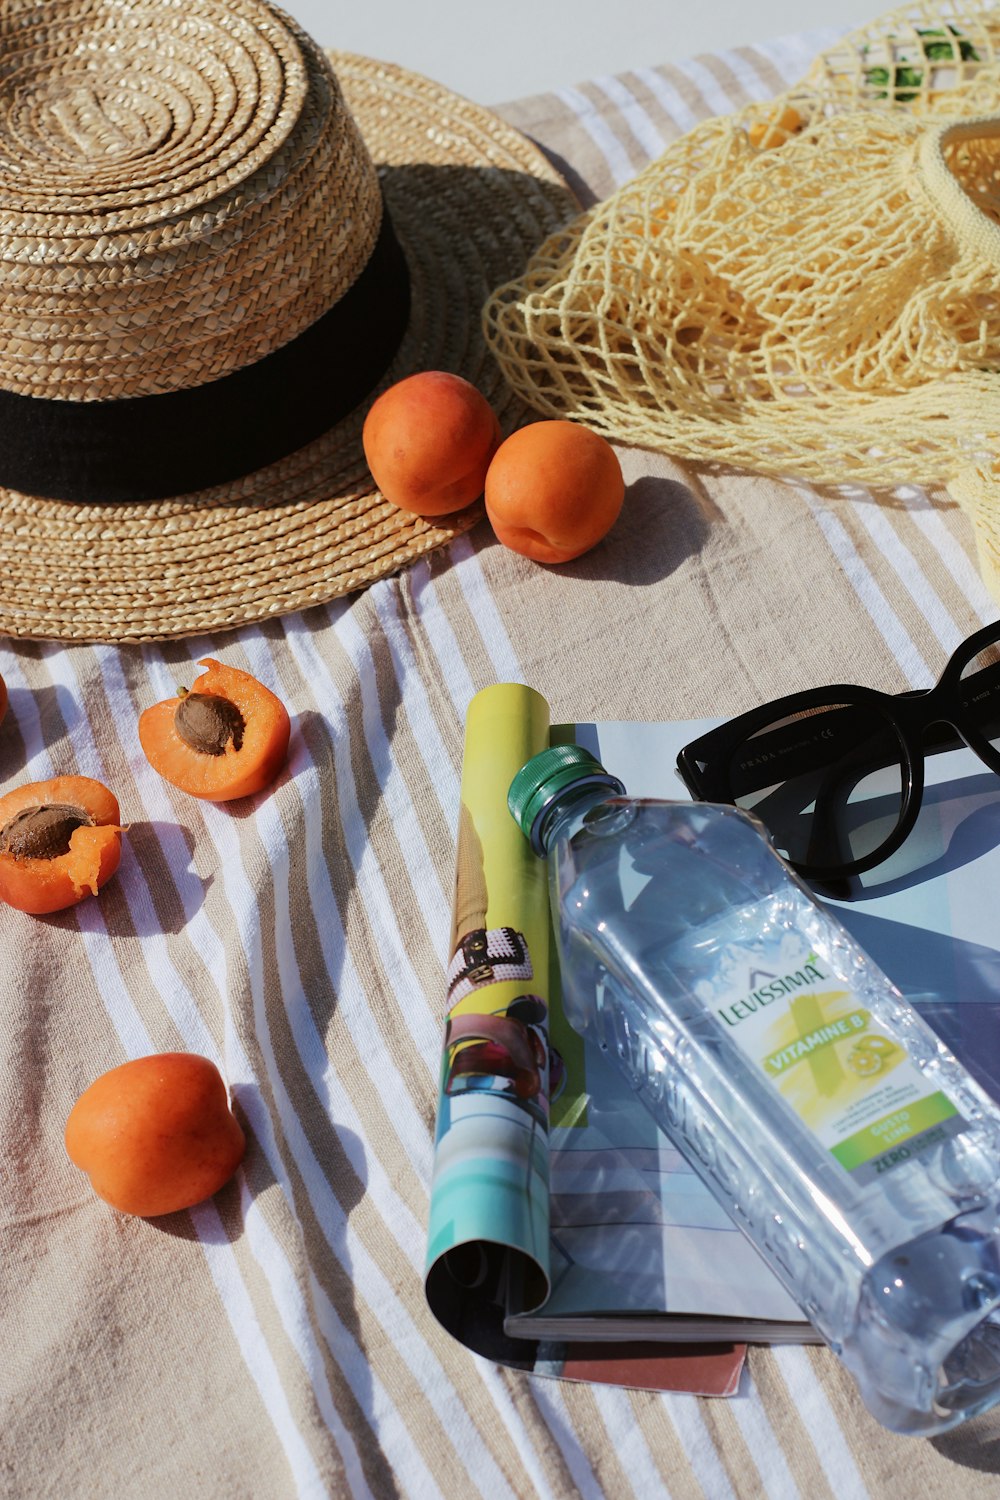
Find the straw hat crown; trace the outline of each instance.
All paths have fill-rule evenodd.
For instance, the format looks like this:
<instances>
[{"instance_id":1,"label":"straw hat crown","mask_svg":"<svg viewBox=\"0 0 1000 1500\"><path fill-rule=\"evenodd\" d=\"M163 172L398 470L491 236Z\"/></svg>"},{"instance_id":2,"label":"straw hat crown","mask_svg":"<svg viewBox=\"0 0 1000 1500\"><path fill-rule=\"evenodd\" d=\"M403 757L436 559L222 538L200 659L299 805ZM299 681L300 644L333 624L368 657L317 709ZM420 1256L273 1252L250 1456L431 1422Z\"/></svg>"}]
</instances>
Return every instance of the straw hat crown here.
<instances>
[{"instance_id":1,"label":"straw hat crown","mask_svg":"<svg viewBox=\"0 0 1000 1500\"><path fill-rule=\"evenodd\" d=\"M314 323L354 282L371 255L383 214L376 172L324 54L293 22L259 0L166 0L126 5L103 0L45 4L8 0L0 28L0 388L25 395L84 402L159 393L202 384L261 359Z\"/></svg>"}]
</instances>

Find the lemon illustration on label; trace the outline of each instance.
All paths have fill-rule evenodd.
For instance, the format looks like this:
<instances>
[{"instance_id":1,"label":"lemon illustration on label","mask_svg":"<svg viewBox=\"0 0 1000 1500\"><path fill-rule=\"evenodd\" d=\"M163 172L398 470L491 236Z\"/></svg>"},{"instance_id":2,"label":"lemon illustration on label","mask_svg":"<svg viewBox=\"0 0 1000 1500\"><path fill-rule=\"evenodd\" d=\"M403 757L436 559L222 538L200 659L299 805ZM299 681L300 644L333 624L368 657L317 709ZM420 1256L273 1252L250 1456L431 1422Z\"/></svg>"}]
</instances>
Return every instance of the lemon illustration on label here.
<instances>
[{"instance_id":1,"label":"lemon illustration on label","mask_svg":"<svg viewBox=\"0 0 1000 1500\"><path fill-rule=\"evenodd\" d=\"M878 1035L869 1035L859 1039L846 1057L846 1065L859 1077L867 1078L879 1073L886 1067L891 1065L900 1049L888 1039Z\"/></svg>"}]
</instances>

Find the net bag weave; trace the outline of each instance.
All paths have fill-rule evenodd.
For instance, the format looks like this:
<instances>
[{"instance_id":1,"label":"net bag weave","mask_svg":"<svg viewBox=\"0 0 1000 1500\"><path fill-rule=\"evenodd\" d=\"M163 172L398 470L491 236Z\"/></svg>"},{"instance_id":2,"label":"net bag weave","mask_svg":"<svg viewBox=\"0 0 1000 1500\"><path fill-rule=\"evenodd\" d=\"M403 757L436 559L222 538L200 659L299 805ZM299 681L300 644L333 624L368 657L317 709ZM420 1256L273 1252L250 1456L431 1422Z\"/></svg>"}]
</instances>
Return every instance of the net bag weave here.
<instances>
[{"instance_id":1,"label":"net bag weave","mask_svg":"<svg viewBox=\"0 0 1000 1500\"><path fill-rule=\"evenodd\" d=\"M692 459L798 476L820 483L946 483L974 514L984 577L1000 598L1000 500L993 498L1000 430L1000 7L943 1L896 9L817 58L804 82L773 101L705 122L671 145L632 182L549 238L520 278L499 288L484 308L485 335L508 381L539 413L583 421L613 439Z\"/></svg>"}]
</instances>

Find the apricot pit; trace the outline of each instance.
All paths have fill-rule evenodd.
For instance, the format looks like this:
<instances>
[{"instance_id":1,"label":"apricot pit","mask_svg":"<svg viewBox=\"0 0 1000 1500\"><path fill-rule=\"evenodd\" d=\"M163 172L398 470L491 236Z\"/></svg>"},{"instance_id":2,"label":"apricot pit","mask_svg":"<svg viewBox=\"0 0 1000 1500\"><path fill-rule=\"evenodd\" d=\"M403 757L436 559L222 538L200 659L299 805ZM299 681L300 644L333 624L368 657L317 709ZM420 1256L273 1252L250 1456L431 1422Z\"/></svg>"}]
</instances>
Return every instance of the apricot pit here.
<instances>
[{"instance_id":1,"label":"apricot pit","mask_svg":"<svg viewBox=\"0 0 1000 1500\"><path fill-rule=\"evenodd\" d=\"M183 695L174 715L175 728L184 743L197 752L214 756L224 754L227 746L230 742L237 753L241 748L246 725L243 717L236 705L221 696L194 692L189 692Z\"/></svg>"},{"instance_id":2,"label":"apricot pit","mask_svg":"<svg viewBox=\"0 0 1000 1500\"><path fill-rule=\"evenodd\" d=\"M18 858L51 859L70 852L72 833L80 826L94 827L93 818L81 807L68 804L54 803L22 808L0 829L0 852L8 853Z\"/></svg>"}]
</instances>

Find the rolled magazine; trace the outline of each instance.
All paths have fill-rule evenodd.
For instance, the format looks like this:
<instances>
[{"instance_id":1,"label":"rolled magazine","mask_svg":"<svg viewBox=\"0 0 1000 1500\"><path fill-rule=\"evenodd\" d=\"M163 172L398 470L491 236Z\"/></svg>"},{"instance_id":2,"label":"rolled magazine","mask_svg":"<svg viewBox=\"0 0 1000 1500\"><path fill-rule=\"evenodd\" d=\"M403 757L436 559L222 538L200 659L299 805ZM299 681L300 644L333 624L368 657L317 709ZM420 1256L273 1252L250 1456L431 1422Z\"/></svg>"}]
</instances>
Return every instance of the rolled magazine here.
<instances>
[{"instance_id":1,"label":"rolled magazine","mask_svg":"<svg viewBox=\"0 0 1000 1500\"><path fill-rule=\"evenodd\" d=\"M503 1320L512 1303L525 1311L543 1305L549 1290L549 1093L553 1074L548 1037L550 933L545 865L536 859L506 809L506 787L524 762L548 744L549 712L546 701L527 686L503 683L483 690L471 702L467 716L456 855L456 875L429 1229L426 1285L429 1304L443 1325L466 1345L491 1358L531 1366L530 1348L504 1335Z\"/></svg>"}]
</instances>

